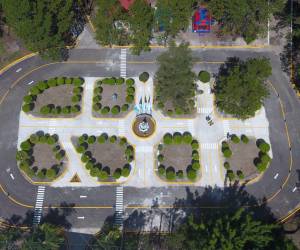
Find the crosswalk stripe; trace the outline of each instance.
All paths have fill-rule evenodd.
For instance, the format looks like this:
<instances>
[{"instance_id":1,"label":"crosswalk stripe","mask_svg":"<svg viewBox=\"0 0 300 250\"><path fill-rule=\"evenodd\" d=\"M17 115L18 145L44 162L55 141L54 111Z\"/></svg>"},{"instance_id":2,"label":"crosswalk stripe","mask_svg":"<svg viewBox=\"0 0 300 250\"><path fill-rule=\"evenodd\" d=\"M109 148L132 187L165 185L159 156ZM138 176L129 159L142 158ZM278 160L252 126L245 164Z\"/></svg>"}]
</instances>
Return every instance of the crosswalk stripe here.
<instances>
[{"instance_id":1,"label":"crosswalk stripe","mask_svg":"<svg viewBox=\"0 0 300 250\"><path fill-rule=\"evenodd\" d=\"M45 190L46 187L44 186L38 186L38 188L37 193L35 206L34 210L33 223L34 225L39 224L41 219L43 207L44 198Z\"/></svg>"}]
</instances>

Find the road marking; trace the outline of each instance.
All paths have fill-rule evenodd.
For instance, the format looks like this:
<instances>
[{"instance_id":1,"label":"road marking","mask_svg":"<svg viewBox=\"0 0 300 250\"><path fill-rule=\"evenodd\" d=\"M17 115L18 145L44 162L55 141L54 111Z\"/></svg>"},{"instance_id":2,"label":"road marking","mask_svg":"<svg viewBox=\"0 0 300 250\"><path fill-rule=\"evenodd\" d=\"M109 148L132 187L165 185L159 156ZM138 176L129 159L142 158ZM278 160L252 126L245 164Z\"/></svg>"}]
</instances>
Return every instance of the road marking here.
<instances>
[{"instance_id":1,"label":"road marking","mask_svg":"<svg viewBox=\"0 0 300 250\"><path fill-rule=\"evenodd\" d=\"M217 165L214 165L215 174L216 173L218 172Z\"/></svg>"},{"instance_id":2,"label":"road marking","mask_svg":"<svg viewBox=\"0 0 300 250\"><path fill-rule=\"evenodd\" d=\"M20 68L15 71L18 73L23 69L21 68Z\"/></svg>"},{"instance_id":3,"label":"road marking","mask_svg":"<svg viewBox=\"0 0 300 250\"><path fill-rule=\"evenodd\" d=\"M274 177L275 181L278 177L279 175L279 173L276 173Z\"/></svg>"},{"instance_id":4,"label":"road marking","mask_svg":"<svg viewBox=\"0 0 300 250\"><path fill-rule=\"evenodd\" d=\"M28 85L30 85L35 82L33 80L29 82Z\"/></svg>"},{"instance_id":5,"label":"road marking","mask_svg":"<svg viewBox=\"0 0 300 250\"><path fill-rule=\"evenodd\" d=\"M10 177L14 180L15 179L12 173L11 172Z\"/></svg>"},{"instance_id":6,"label":"road marking","mask_svg":"<svg viewBox=\"0 0 300 250\"><path fill-rule=\"evenodd\" d=\"M214 149L218 149L218 143L201 143L201 149L212 150Z\"/></svg>"},{"instance_id":7,"label":"road marking","mask_svg":"<svg viewBox=\"0 0 300 250\"><path fill-rule=\"evenodd\" d=\"M126 78L127 72L126 68L127 64L126 66L127 54L127 50L125 49L121 49L120 62L120 76Z\"/></svg>"},{"instance_id":8,"label":"road marking","mask_svg":"<svg viewBox=\"0 0 300 250\"><path fill-rule=\"evenodd\" d=\"M39 224L41 219L43 206L45 190L45 186L39 186L38 188L36 200L34 211L33 224L34 225L35 225Z\"/></svg>"},{"instance_id":9,"label":"road marking","mask_svg":"<svg viewBox=\"0 0 300 250\"><path fill-rule=\"evenodd\" d=\"M85 217L83 216L78 216L77 219L85 219Z\"/></svg>"},{"instance_id":10,"label":"road marking","mask_svg":"<svg viewBox=\"0 0 300 250\"><path fill-rule=\"evenodd\" d=\"M293 192L295 192L297 189L297 187L294 187L292 191Z\"/></svg>"},{"instance_id":11,"label":"road marking","mask_svg":"<svg viewBox=\"0 0 300 250\"><path fill-rule=\"evenodd\" d=\"M80 195L80 198L87 198L87 196L85 195Z\"/></svg>"},{"instance_id":12,"label":"road marking","mask_svg":"<svg viewBox=\"0 0 300 250\"><path fill-rule=\"evenodd\" d=\"M207 174L208 172L208 167L205 163L205 168Z\"/></svg>"},{"instance_id":13,"label":"road marking","mask_svg":"<svg viewBox=\"0 0 300 250\"><path fill-rule=\"evenodd\" d=\"M118 186L116 189L116 198L115 215L115 224L120 227L122 228L123 226L123 220L124 210L123 199L123 195L124 189L123 191L123 186Z\"/></svg>"}]
</instances>

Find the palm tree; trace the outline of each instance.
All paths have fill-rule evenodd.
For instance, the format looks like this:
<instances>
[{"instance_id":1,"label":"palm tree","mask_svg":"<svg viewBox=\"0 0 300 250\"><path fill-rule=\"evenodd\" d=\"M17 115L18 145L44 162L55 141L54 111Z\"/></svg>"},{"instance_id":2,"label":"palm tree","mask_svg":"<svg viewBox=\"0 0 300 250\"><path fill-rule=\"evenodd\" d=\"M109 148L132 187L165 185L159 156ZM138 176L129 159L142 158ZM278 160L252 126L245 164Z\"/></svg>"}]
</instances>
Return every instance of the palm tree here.
<instances>
[{"instance_id":1,"label":"palm tree","mask_svg":"<svg viewBox=\"0 0 300 250\"><path fill-rule=\"evenodd\" d=\"M10 250L11 249L16 249L17 247L17 240L20 239L21 235L21 230L15 227L7 227L9 228L5 228L0 231L0 249Z\"/></svg>"}]
</instances>

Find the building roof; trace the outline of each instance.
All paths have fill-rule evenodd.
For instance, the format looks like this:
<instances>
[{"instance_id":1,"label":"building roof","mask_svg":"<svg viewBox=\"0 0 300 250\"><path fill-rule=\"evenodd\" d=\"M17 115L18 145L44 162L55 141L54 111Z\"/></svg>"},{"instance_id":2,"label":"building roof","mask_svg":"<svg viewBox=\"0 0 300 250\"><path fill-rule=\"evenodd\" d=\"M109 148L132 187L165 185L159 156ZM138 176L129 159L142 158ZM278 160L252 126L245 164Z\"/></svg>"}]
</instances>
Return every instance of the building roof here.
<instances>
[{"instance_id":1,"label":"building roof","mask_svg":"<svg viewBox=\"0 0 300 250\"><path fill-rule=\"evenodd\" d=\"M124 9L128 10L130 6L134 3L134 0L119 0L123 8L126 8Z\"/></svg>"}]
</instances>

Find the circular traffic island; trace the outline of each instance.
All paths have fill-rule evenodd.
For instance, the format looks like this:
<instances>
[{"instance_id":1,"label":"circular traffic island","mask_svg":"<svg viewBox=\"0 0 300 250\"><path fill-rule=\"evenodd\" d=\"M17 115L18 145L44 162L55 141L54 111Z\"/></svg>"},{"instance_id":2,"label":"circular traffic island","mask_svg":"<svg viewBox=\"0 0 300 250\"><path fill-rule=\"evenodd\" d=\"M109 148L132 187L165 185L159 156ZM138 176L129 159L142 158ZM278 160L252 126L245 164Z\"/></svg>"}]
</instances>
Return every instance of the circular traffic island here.
<instances>
[{"instance_id":1,"label":"circular traffic island","mask_svg":"<svg viewBox=\"0 0 300 250\"><path fill-rule=\"evenodd\" d=\"M155 121L151 115L147 114L141 114L136 117L134 121L133 126L132 128L134 133L139 137L144 138L150 137L155 131L156 125Z\"/></svg>"}]
</instances>

